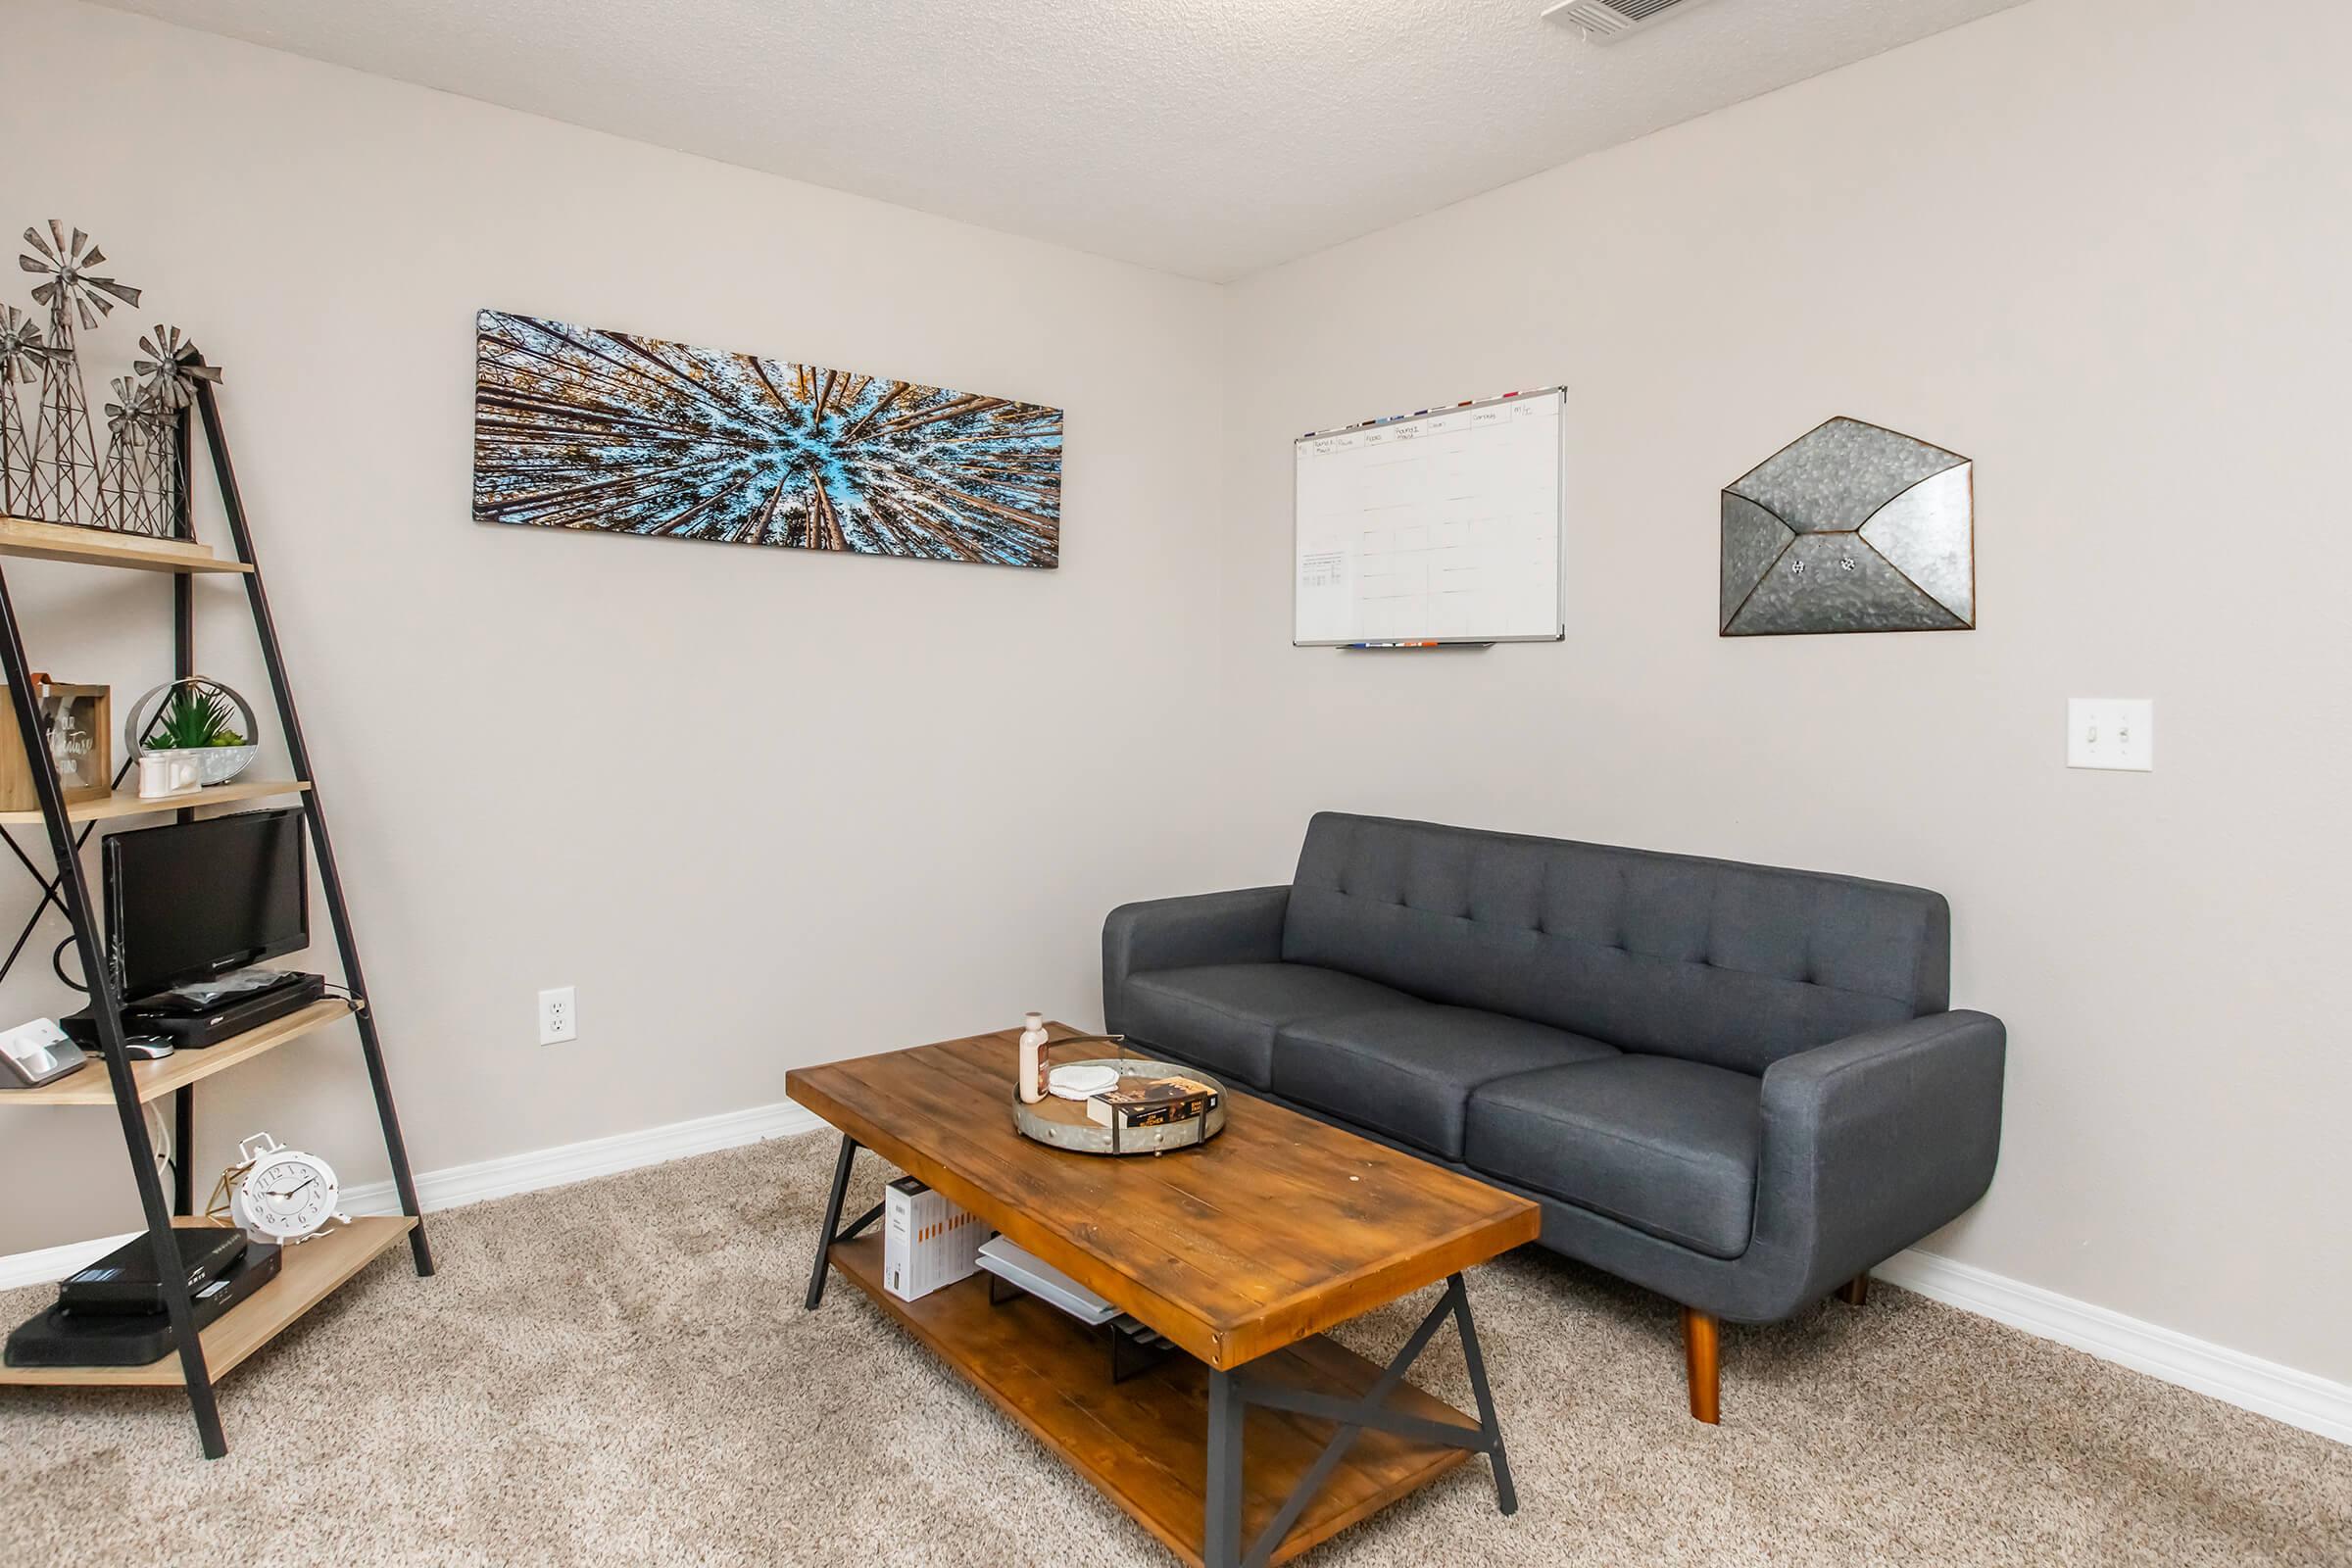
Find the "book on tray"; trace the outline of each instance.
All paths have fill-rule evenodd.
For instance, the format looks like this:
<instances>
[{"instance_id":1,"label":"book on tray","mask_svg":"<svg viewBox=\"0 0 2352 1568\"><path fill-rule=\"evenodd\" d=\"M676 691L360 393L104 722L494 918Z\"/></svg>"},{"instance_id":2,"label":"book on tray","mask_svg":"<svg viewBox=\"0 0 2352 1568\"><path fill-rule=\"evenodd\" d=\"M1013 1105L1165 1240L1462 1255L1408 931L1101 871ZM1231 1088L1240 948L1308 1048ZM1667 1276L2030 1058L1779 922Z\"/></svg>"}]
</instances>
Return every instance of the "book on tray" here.
<instances>
[{"instance_id":1,"label":"book on tray","mask_svg":"<svg viewBox=\"0 0 2352 1568\"><path fill-rule=\"evenodd\" d=\"M1219 1103L1218 1092L1198 1080L1179 1075L1159 1078L1125 1078L1116 1086L1089 1098L1087 1107L1089 1118L1102 1125L1131 1129L1172 1124L1204 1115Z\"/></svg>"}]
</instances>

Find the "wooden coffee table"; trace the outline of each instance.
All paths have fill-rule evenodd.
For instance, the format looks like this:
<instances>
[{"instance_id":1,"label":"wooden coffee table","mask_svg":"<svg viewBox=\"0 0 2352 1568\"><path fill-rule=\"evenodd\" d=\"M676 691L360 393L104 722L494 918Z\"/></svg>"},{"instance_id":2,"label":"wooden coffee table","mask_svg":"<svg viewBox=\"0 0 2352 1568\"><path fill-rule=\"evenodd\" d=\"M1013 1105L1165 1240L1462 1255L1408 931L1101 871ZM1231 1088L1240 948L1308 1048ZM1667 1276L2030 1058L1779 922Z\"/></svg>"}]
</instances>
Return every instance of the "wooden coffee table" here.
<instances>
[{"instance_id":1,"label":"wooden coffee table","mask_svg":"<svg viewBox=\"0 0 2352 1568\"><path fill-rule=\"evenodd\" d=\"M1285 1561L1481 1452L1489 1456L1501 1511L1516 1509L1507 1461L1461 1272L1538 1236L1534 1203L1243 1094L1229 1095L1226 1132L1200 1149L1123 1159L1053 1150L1020 1137L1010 1115L1017 1031L1007 1030L789 1072L787 1093L844 1134L806 1304L820 1305L829 1264L1189 1563L1215 1568ZM841 1228L845 1188L862 1145L1189 1351L1145 1376L1114 1382L1101 1334L1029 1296L995 1306L984 1275L906 1303L883 1289L879 1206ZM1321 1331L1441 1280L1446 1291L1386 1368L1343 1348ZM1475 1420L1406 1383L1405 1372L1449 1317L1458 1330L1478 1409Z\"/></svg>"}]
</instances>

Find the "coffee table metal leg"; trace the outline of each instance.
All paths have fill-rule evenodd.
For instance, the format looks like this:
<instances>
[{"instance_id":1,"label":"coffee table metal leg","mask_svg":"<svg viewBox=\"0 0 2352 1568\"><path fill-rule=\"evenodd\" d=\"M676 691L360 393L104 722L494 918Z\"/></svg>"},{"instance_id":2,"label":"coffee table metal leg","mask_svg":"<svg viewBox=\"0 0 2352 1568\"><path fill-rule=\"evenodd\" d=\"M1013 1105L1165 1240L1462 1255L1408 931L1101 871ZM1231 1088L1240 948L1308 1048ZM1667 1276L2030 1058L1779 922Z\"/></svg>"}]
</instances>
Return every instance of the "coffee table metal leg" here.
<instances>
[{"instance_id":1,"label":"coffee table metal leg","mask_svg":"<svg viewBox=\"0 0 2352 1568\"><path fill-rule=\"evenodd\" d=\"M1207 1568L1241 1568L1241 1550L1245 1404L1231 1372L1212 1366L1208 1371L1208 1413L1204 1515L1203 1558Z\"/></svg>"},{"instance_id":2,"label":"coffee table metal leg","mask_svg":"<svg viewBox=\"0 0 2352 1568\"><path fill-rule=\"evenodd\" d=\"M1470 1310L1463 1276L1458 1273L1449 1277L1448 1292L1484 1436L1489 1446L1488 1450L1500 1513L1507 1516L1516 1512L1517 1502L1506 1452Z\"/></svg>"},{"instance_id":3,"label":"coffee table metal leg","mask_svg":"<svg viewBox=\"0 0 2352 1568\"><path fill-rule=\"evenodd\" d=\"M820 1306L827 1276L827 1258L831 1247L837 1239L836 1234L858 1145L856 1141L845 1134L841 1140L831 1190L822 1222L805 1306L811 1311Z\"/></svg>"},{"instance_id":4,"label":"coffee table metal leg","mask_svg":"<svg viewBox=\"0 0 2352 1568\"><path fill-rule=\"evenodd\" d=\"M1250 1568L1267 1563L1316 1494L1367 1428L1489 1454L1500 1511L1507 1516L1516 1511L1516 1495L1461 1274L1449 1276L1445 1294L1366 1392L1353 1397L1211 1369L1208 1535L1204 1557L1211 1568L1237 1561ZM1229 1527L1239 1532L1239 1464L1241 1412L1251 1404L1335 1422L1337 1431L1243 1557L1218 1555L1224 1517L1218 1513L1220 1458L1234 1465L1230 1494L1236 1500ZM1387 1400L1444 1324L1450 1319L1458 1330L1479 1413L1478 1428L1422 1419L1388 1408ZM1219 1446L1219 1432L1228 1423L1234 1432L1229 1459Z\"/></svg>"}]
</instances>

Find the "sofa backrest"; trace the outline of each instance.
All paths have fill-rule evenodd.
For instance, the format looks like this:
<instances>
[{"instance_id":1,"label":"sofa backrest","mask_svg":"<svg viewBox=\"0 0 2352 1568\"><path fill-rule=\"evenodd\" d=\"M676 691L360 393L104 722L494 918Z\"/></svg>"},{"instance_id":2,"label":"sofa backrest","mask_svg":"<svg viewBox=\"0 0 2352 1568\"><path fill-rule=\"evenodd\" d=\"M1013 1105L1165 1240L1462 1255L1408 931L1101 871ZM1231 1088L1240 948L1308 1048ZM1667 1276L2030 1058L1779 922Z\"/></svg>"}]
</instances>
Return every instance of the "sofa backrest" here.
<instances>
[{"instance_id":1,"label":"sofa backrest","mask_svg":"<svg viewBox=\"0 0 2352 1568\"><path fill-rule=\"evenodd\" d=\"M1941 895L1917 888L1775 867L1327 811L1312 818L1287 908L1284 959L1343 970L1435 1002L1496 1011L1580 1033L1631 1051L1668 1054L1759 1074L1782 1055L1948 1006L1949 908Z\"/></svg>"}]
</instances>

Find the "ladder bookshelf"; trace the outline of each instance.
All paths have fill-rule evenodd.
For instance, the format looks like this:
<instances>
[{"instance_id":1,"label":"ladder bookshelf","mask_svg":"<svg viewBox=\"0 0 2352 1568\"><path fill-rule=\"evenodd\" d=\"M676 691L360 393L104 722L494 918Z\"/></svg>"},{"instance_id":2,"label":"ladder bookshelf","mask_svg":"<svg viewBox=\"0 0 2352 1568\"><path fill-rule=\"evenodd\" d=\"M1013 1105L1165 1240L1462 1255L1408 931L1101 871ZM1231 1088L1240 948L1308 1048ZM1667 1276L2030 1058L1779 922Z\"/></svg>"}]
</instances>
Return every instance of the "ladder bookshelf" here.
<instances>
[{"instance_id":1,"label":"ladder bookshelf","mask_svg":"<svg viewBox=\"0 0 2352 1568\"><path fill-rule=\"evenodd\" d=\"M191 407L180 411L177 432L182 485L173 537L155 537L0 516L0 559L19 558L169 573L173 577L175 674L194 674L193 575L232 574L242 580L291 764L292 778L236 782L171 799L148 801L129 795L68 805L51 758L16 605L0 568L0 664L38 797L38 810L0 812L0 839L11 825L45 827L56 869L43 886L43 905L58 904L72 927L102 1045L99 1063L39 1089L0 1093L0 1106L116 1106L177 1348L162 1360L145 1367L0 1368L0 1386L185 1387L206 1457L227 1452L214 1383L405 1236L419 1277L434 1269L325 814L291 690L212 383L197 381ZM301 802L350 1000L325 1000L211 1047L136 1063L123 1054L120 1008L78 852L96 824L154 812L193 821L195 807L292 796ZM279 1276L198 1333L172 1229L206 1222L195 1214L191 1155L196 1083L348 1017L354 1021L402 1211L401 1215L362 1218L287 1250ZM193 419L199 416L234 551L224 559L195 539L186 499ZM173 1102L177 1162L170 1198L164 1192L144 1106L168 1096ZM43 873L17 848L36 878Z\"/></svg>"}]
</instances>

